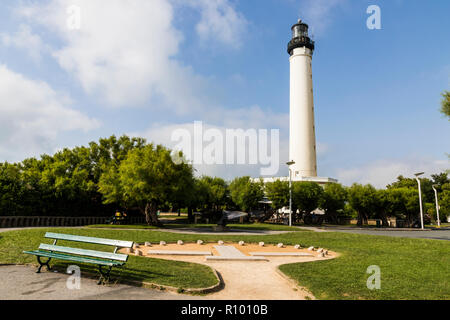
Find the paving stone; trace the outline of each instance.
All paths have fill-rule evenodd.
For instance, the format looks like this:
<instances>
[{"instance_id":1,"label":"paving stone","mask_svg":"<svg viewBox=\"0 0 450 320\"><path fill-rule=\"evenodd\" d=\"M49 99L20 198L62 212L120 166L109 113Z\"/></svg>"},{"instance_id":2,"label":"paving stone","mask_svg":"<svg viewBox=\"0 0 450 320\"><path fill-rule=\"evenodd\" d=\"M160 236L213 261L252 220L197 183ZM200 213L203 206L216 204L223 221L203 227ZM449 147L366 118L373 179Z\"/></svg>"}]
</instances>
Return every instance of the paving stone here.
<instances>
[{"instance_id":1,"label":"paving stone","mask_svg":"<svg viewBox=\"0 0 450 320\"><path fill-rule=\"evenodd\" d=\"M207 251L187 251L179 250L181 251L171 250L150 250L146 253L149 255L181 255L200 256L207 256L212 255L212 253Z\"/></svg>"},{"instance_id":2,"label":"paving stone","mask_svg":"<svg viewBox=\"0 0 450 320\"><path fill-rule=\"evenodd\" d=\"M209 261L267 261L269 260L263 257L252 256L236 257L216 256L206 256L206 260Z\"/></svg>"},{"instance_id":3,"label":"paving stone","mask_svg":"<svg viewBox=\"0 0 450 320\"><path fill-rule=\"evenodd\" d=\"M294 256L304 256L313 257L314 255L309 253L297 252L250 252L249 254L252 256Z\"/></svg>"}]
</instances>

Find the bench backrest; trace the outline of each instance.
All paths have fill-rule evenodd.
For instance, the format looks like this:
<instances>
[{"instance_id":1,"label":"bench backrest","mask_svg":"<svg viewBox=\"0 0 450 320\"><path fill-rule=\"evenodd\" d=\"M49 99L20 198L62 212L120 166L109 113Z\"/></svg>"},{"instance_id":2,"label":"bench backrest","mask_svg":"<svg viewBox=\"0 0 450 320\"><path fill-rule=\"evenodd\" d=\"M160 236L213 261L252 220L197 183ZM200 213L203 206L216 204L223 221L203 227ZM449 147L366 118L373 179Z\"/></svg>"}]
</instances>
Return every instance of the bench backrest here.
<instances>
[{"instance_id":1,"label":"bench backrest","mask_svg":"<svg viewBox=\"0 0 450 320\"><path fill-rule=\"evenodd\" d=\"M134 242L130 241L115 240L109 239L98 238L81 236L74 235L60 234L47 232L44 237L57 240L63 240L86 243L95 244L107 245L116 247L125 248L129 248L133 247Z\"/></svg>"},{"instance_id":2,"label":"bench backrest","mask_svg":"<svg viewBox=\"0 0 450 320\"><path fill-rule=\"evenodd\" d=\"M116 251L120 248L129 248L133 247L134 242L130 241L115 240L109 239L98 238L81 236L62 234L53 233L47 232L44 237L56 240L53 245L45 244L41 244L39 248L41 250L46 250L56 252L100 258L124 262L128 261L128 255L124 254L117 254ZM65 247L56 245L57 240L61 240L85 243L113 246L116 248L113 253L91 250L76 248Z\"/></svg>"}]
</instances>

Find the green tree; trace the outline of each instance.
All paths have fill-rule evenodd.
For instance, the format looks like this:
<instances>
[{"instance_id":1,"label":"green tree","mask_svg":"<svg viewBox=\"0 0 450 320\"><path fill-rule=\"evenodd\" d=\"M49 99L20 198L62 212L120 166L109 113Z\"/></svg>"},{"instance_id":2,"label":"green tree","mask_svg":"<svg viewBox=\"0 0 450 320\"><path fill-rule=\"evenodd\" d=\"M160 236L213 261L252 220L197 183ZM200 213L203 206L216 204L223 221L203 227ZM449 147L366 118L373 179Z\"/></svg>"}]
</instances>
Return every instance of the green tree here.
<instances>
[{"instance_id":1,"label":"green tree","mask_svg":"<svg viewBox=\"0 0 450 320\"><path fill-rule=\"evenodd\" d=\"M347 199L347 192L345 188L341 184L335 183L330 183L325 186L323 193L319 202L319 207L325 211L325 215L327 220L333 223L338 224L338 213L344 210Z\"/></svg>"},{"instance_id":2,"label":"green tree","mask_svg":"<svg viewBox=\"0 0 450 320\"><path fill-rule=\"evenodd\" d=\"M438 186L438 189L441 189L443 185L450 183L450 180L447 172L443 172L443 173L431 175L433 183L433 184Z\"/></svg>"},{"instance_id":3,"label":"green tree","mask_svg":"<svg viewBox=\"0 0 450 320\"><path fill-rule=\"evenodd\" d=\"M168 201L171 207L177 209L179 213L182 208L188 208L188 219L192 221L192 207L195 202L196 193L195 186L195 179L193 175L193 168L188 163L184 157L182 152L178 152L178 159L182 161L177 161L178 164L175 178L179 183L173 186L173 190L169 196Z\"/></svg>"},{"instance_id":4,"label":"green tree","mask_svg":"<svg viewBox=\"0 0 450 320\"><path fill-rule=\"evenodd\" d=\"M397 188L407 188L416 190L417 193L418 187L417 182L415 178L406 178L402 176L397 177L397 181L387 186L388 189ZM421 184L421 189L424 202L432 203L434 198L434 192L432 188L433 181L427 178L420 178Z\"/></svg>"},{"instance_id":5,"label":"green tree","mask_svg":"<svg viewBox=\"0 0 450 320\"><path fill-rule=\"evenodd\" d=\"M200 209L207 212L213 213L217 213L222 211L225 207L229 200L229 191L227 183L221 178L215 177L203 176L198 180L197 185L197 192L199 192L197 202Z\"/></svg>"},{"instance_id":6,"label":"green tree","mask_svg":"<svg viewBox=\"0 0 450 320\"><path fill-rule=\"evenodd\" d=\"M312 211L318 208L322 197L323 191L322 187L318 184L313 182L294 182L292 185L292 190L293 212L296 213L299 209L300 216L306 217L310 215Z\"/></svg>"},{"instance_id":7,"label":"green tree","mask_svg":"<svg viewBox=\"0 0 450 320\"><path fill-rule=\"evenodd\" d=\"M441 109L441 113L442 113L448 117L450 121L450 92L448 91L444 91L442 94Z\"/></svg>"},{"instance_id":8,"label":"green tree","mask_svg":"<svg viewBox=\"0 0 450 320\"><path fill-rule=\"evenodd\" d=\"M381 220L383 226L388 227L389 225L388 221L388 217L391 216L390 204L389 199L389 190L383 189L381 190L376 190L376 200L374 204L374 209L375 217Z\"/></svg>"},{"instance_id":9,"label":"green tree","mask_svg":"<svg viewBox=\"0 0 450 320\"><path fill-rule=\"evenodd\" d=\"M418 191L411 188L403 187L401 188L395 188L387 190L388 207L388 211L391 215L401 219L406 219L409 224L414 220L418 218L420 210Z\"/></svg>"},{"instance_id":10,"label":"green tree","mask_svg":"<svg viewBox=\"0 0 450 320\"><path fill-rule=\"evenodd\" d=\"M260 201L264 198L263 184L260 182L252 182L251 178L247 176L233 179L229 187L230 191L230 195L233 202L243 211L250 211L254 208L258 206L259 201Z\"/></svg>"},{"instance_id":11,"label":"green tree","mask_svg":"<svg viewBox=\"0 0 450 320\"><path fill-rule=\"evenodd\" d=\"M289 183L285 181L277 180L273 182L265 184L265 190L267 198L272 202L272 208L277 210L289 205Z\"/></svg>"},{"instance_id":12,"label":"green tree","mask_svg":"<svg viewBox=\"0 0 450 320\"><path fill-rule=\"evenodd\" d=\"M440 215L440 220L445 222L450 215L450 183L447 183L442 185L439 194L439 198L438 196L440 209L439 211Z\"/></svg>"},{"instance_id":13,"label":"green tree","mask_svg":"<svg viewBox=\"0 0 450 320\"><path fill-rule=\"evenodd\" d=\"M157 214L158 207L173 200L172 195L175 193L180 193L180 188L184 187L185 176L192 176L192 167L186 163L175 164L172 159L170 150L159 145L155 147L152 143L141 148L134 149L128 152L128 156L122 161L117 171L113 168L109 171L105 172L100 178L99 187L100 192L104 195L105 203L110 203L121 202L128 208L136 208L145 215L148 225L160 225Z\"/></svg>"},{"instance_id":14,"label":"green tree","mask_svg":"<svg viewBox=\"0 0 450 320\"><path fill-rule=\"evenodd\" d=\"M19 167L15 165L7 163L0 163L0 215L5 215L16 216L20 214L22 209L21 203L21 199L23 195L24 191L24 187L22 181L21 173Z\"/></svg>"},{"instance_id":15,"label":"green tree","mask_svg":"<svg viewBox=\"0 0 450 320\"><path fill-rule=\"evenodd\" d=\"M348 189L348 193L349 203L353 209L357 212L357 225L360 226L367 224L369 219L370 215L374 213L376 209L377 193L375 188L369 184L364 186L360 184L355 183Z\"/></svg>"}]
</instances>

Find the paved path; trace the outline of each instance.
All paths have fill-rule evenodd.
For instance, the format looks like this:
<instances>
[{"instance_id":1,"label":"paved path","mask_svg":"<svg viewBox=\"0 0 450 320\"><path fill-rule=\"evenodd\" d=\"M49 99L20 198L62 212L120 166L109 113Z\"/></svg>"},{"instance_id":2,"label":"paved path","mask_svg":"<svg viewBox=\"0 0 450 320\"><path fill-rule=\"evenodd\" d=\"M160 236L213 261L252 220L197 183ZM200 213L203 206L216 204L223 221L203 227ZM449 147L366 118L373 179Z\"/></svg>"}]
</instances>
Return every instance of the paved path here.
<instances>
[{"instance_id":1,"label":"paved path","mask_svg":"<svg viewBox=\"0 0 450 320\"><path fill-rule=\"evenodd\" d=\"M213 247L216 249L219 254L219 256L207 256L206 259L208 261L216 260L227 261L266 261L268 260L262 257L256 257L244 255L244 254L233 246L219 245Z\"/></svg>"},{"instance_id":2,"label":"paved path","mask_svg":"<svg viewBox=\"0 0 450 320\"><path fill-rule=\"evenodd\" d=\"M28 266L0 266L0 300L200 300L205 298L196 296L184 295L168 292L124 285L118 285L98 286L96 280L84 278L82 276L80 290L68 290L66 283L69 276L65 274L50 272L35 273L36 268Z\"/></svg>"},{"instance_id":3,"label":"paved path","mask_svg":"<svg viewBox=\"0 0 450 320\"><path fill-rule=\"evenodd\" d=\"M296 230L290 231L284 231L262 230L254 230L248 229L244 230L236 229L230 229L230 231L222 232L218 232L212 231L212 228L184 228L180 229L150 229L155 231L175 233L182 234L192 234L215 235L273 235L289 233L296 232Z\"/></svg>"},{"instance_id":4,"label":"paved path","mask_svg":"<svg viewBox=\"0 0 450 320\"><path fill-rule=\"evenodd\" d=\"M321 227L322 232L338 232L360 234L370 235L387 236L397 237L414 238L428 239L443 240L450 240L450 230L446 229L438 230L402 230L390 229L386 230L380 229L368 229L337 227ZM301 227L304 229L308 229L312 231L317 231L311 229L318 229L316 228Z\"/></svg>"}]
</instances>

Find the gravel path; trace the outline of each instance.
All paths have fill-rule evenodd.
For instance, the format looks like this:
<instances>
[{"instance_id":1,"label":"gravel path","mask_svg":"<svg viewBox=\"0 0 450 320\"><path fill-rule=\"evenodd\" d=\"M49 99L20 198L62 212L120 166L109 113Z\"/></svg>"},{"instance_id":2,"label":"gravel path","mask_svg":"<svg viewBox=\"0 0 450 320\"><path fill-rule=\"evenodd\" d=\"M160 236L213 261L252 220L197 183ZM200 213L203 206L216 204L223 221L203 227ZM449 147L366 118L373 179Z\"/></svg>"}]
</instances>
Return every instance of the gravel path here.
<instances>
[{"instance_id":1,"label":"gravel path","mask_svg":"<svg viewBox=\"0 0 450 320\"><path fill-rule=\"evenodd\" d=\"M68 274L49 272L35 273L37 267L23 266L0 266L0 300L195 300L204 299L203 297L184 295L156 290L125 285L97 285L97 280L81 277L81 285L79 290L72 290L68 289L66 284L69 278Z\"/></svg>"}]
</instances>

